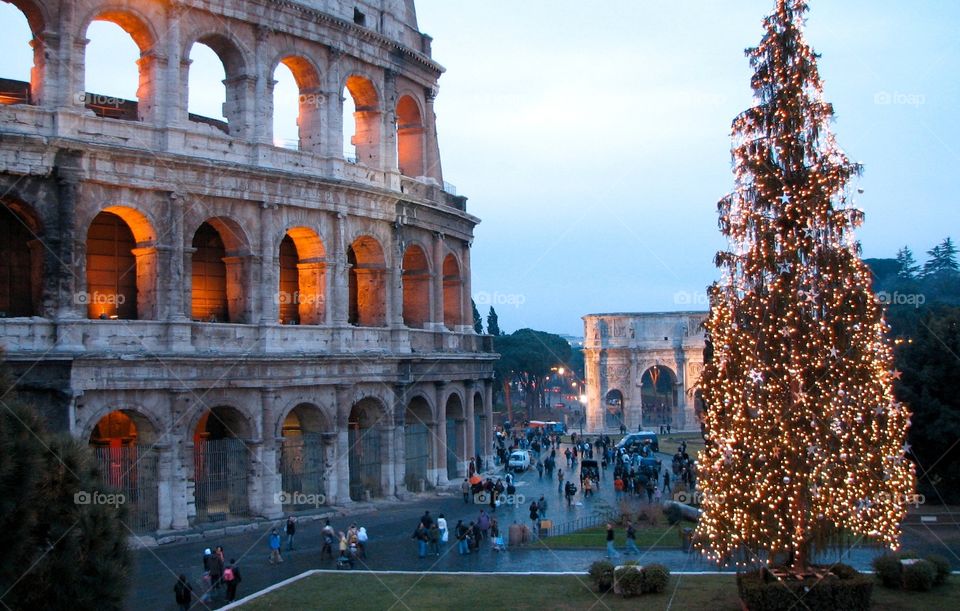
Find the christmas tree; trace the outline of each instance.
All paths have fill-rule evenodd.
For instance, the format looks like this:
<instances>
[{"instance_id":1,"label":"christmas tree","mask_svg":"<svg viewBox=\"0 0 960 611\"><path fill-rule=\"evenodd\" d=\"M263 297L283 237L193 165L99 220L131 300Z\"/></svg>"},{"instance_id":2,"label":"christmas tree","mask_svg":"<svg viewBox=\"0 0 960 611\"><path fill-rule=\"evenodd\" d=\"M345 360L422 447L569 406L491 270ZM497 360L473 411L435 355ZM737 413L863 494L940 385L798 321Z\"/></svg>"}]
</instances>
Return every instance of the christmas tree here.
<instances>
[{"instance_id":1,"label":"christmas tree","mask_svg":"<svg viewBox=\"0 0 960 611\"><path fill-rule=\"evenodd\" d=\"M735 118L732 127L735 191L718 203L719 225L730 246L715 257L722 279L710 288L710 313L706 326L715 352L701 379L707 411L705 422L706 447L699 464L703 514L696 529L697 546L713 561L742 565L784 563L799 573L809 568L812 553L848 537L866 537L896 549L908 496L914 490L915 478L905 442L910 413L892 394L892 351L882 309L871 290L871 278L852 233L864 217L853 205L854 180L862 171L838 147L831 132L832 106L823 100L816 55L804 40L803 27L807 4L801 0L778 0L774 12L764 20L765 34L759 46L746 51L754 71L755 106Z\"/></svg>"}]
</instances>

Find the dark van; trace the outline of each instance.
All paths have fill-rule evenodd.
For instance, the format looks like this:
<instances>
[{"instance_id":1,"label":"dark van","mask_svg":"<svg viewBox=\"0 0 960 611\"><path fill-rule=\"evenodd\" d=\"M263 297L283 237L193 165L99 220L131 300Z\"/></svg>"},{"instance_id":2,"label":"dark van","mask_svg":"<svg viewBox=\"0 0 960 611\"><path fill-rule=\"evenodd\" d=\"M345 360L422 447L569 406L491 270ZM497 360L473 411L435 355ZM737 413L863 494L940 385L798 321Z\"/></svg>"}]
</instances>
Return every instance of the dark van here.
<instances>
[{"instance_id":1,"label":"dark van","mask_svg":"<svg viewBox=\"0 0 960 611\"><path fill-rule=\"evenodd\" d=\"M652 432L645 431L643 432L631 433L627 435L616 444L616 449L626 448L629 452L639 448L639 446L646 444L655 452L659 452L659 443L657 434Z\"/></svg>"}]
</instances>

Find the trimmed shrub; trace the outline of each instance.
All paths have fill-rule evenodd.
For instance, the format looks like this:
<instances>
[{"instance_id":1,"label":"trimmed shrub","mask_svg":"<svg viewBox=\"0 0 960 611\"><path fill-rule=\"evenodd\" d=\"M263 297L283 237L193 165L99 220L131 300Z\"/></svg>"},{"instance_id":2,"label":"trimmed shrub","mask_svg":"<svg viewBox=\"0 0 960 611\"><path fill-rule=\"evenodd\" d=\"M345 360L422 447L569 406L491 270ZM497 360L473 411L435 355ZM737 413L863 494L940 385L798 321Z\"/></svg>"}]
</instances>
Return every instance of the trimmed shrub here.
<instances>
[{"instance_id":1,"label":"trimmed shrub","mask_svg":"<svg viewBox=\"0 0 960 611\"><path fill-rule=\"evenodd\" d=\"M945 583L951 572L951 567L949 562L944 556L934 554L926 557L926 560L932 564L936 571L934 582L935 586Z\"/></svg>"},{"instance_id":2,"label":"trimmed shrub","mask_svg":"<svg viewBox=\"0 0 960 611\"><path fill-rule=\"evenodd\" d=\"M871 575L858 574L848 579L841 578L836 586L834 602L836 609L842 609L846 611L869 611L873 588L875 582Z\"/></svg>"},{"instance_id":3,"label":"trimmed shrub","mask_svg":"<svg viewBox=\"0 0 960 611\"><path fill-rule=\"evenodd\" d=\"M927 591L931 589L937 576L937 570L933 563L922 559L903 566L902 575L904 589L916 591Z\"/></svg>"},{"instance_id":4,"label":"trimmed shrub","mask_svg":"<svg viewBox=\"0 0 960 611\"><path fill-rule=\"evenodd\" d=\"M642 593L660 593L664 591L669 583L670 573L668 568L661 564L651 564L642 568L641 572L642 580Z\"/></svg>"},{"instance_id":5,"label":"trimmed shrub","mask_svg":"<svg viewBox=\"0 0 960 611\"><path fill-rule=\"evenodd\" d=\"M830 572L841 579L850 579L861 575L861 573L851 566L843 563L838 563L830 567Z\"/></svg>"},{"instance_id":6,"label":"trimmed shrub","mask_svg":"<svg viewBox=\"0 0 960 611\"><path fill-rule=\"evenodd\" d=\"M615 570L615 590L618 590L621 595L626 598L640 595L646 591L643 589L644 579L640 569L632 567L622 567Z\"/></svg>"},{"instance_id":7,"label":"trimmed shrub","mask_svg":"<svg viewBox=\"0 0 960 611\"><path fill-rule=\"evenodd\" d=\"M885 587L892 588L900 588L902 582L900 556L896 554L888 553L873 558L872 565L877 577Z\"/></svg>"},{"instance_id":8,"label":"trimmed shrub","mask_svg":"<svg viewBox=\"0 0 960 611\"><path fill-rule=\"evenodd\" d=\"M588 575L595 584L600 592L606 592L612 588L614 579L614 566L611 562L604 560L599 560L592 563L588 571Z\"/></svg>"},{"instance_id":9,"label":"trimmed shrub","mask_svg":"<svg viewBox=\"0 0 960 611\"><path fill-rule=\"evenodd\" d=\"M851 577L842 578L834 573L821 578L809 577L801 580L793 579L779 580L769 571L763 569L749 573L738 575L737 582L741 600L748 610L755 611L774 611L779 609L800 607L814 611L832 611L839 609L854 611L869 611L873 582L872 578L860 574L846 566L838 571Z\"/></svg>"}]
</instances>

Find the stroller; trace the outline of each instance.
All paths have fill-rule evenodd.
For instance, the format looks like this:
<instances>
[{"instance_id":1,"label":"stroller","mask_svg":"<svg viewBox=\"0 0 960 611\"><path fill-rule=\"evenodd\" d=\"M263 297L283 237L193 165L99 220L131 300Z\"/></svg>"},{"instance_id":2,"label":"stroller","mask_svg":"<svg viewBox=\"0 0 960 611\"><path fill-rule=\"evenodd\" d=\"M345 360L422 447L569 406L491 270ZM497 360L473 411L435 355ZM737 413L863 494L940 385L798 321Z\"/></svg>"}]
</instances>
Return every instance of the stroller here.
<instances>
[{"instance_id":1,"label":"stroller","mask_svg":"<svg viewBox=\"0 0 960 611\"><path fill-rule=\"evenodd\" d=\"M337 570L348 569L352 569L354 565L354 559L357 555L357 548L355 544L351 544L347 552L343 552L338 556L336 566Z\"/></svg>"}]
</instances>

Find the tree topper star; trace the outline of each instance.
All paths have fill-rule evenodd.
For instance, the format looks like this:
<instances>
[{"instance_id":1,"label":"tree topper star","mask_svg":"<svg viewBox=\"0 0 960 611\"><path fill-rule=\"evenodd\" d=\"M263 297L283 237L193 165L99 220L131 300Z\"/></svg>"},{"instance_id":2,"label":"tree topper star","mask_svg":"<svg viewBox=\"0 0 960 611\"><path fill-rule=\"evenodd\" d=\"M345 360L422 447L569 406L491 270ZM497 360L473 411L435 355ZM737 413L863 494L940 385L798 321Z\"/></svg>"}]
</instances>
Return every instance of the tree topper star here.
<instances>
[{"instance_id":1,"label":"tree topper star","mask_svg":"<svg viewBox=\"0 0 960 611\"><path fill-rule=\"evenodd\" d=\"M763 383L763 375L761 371L757 370L752 370L749 375L752 382L757 383Z\"/></svg>"}]
</instances>

